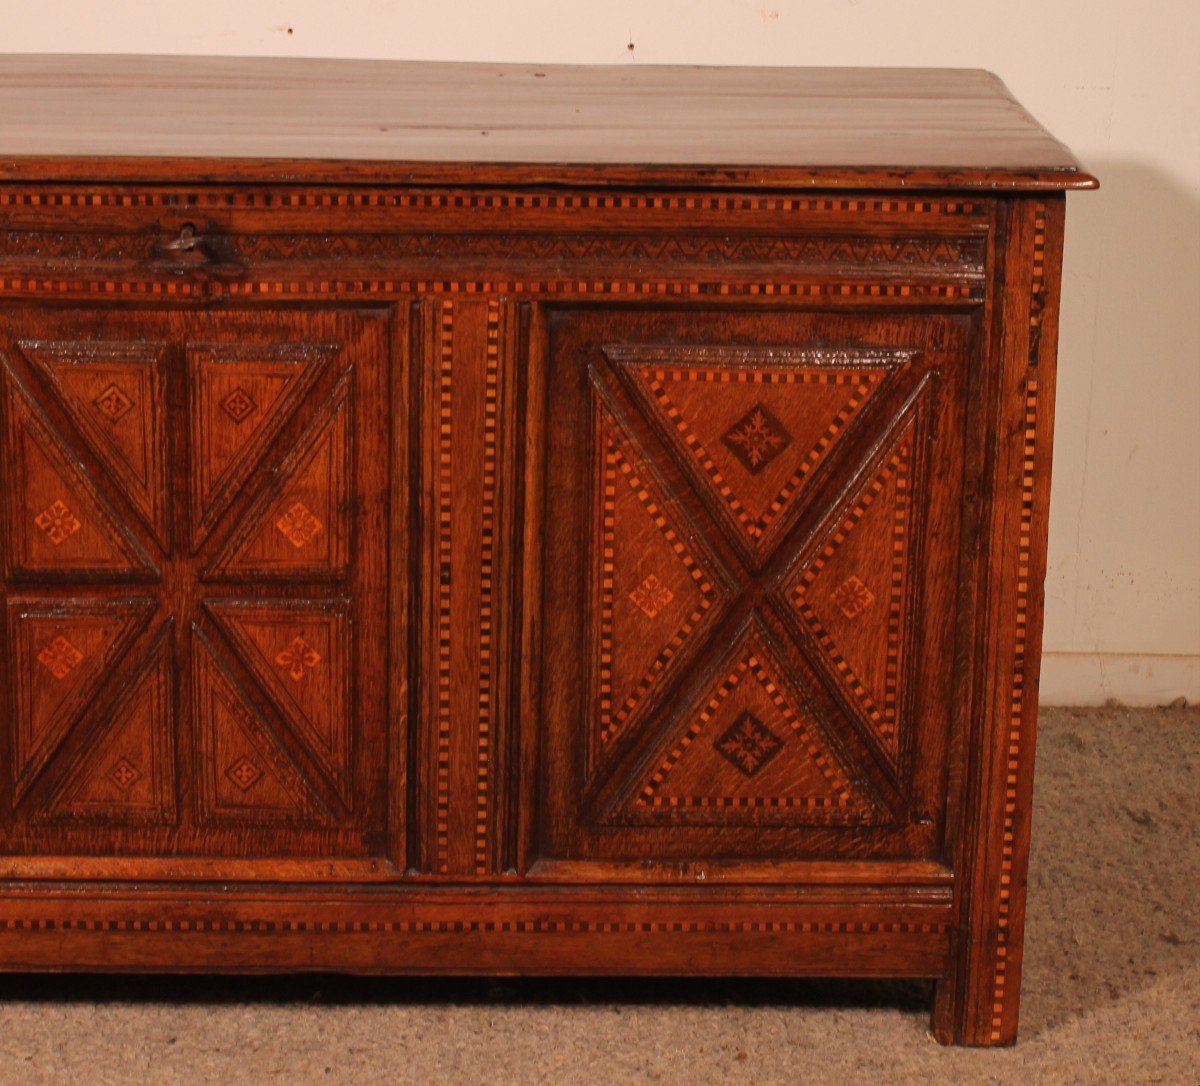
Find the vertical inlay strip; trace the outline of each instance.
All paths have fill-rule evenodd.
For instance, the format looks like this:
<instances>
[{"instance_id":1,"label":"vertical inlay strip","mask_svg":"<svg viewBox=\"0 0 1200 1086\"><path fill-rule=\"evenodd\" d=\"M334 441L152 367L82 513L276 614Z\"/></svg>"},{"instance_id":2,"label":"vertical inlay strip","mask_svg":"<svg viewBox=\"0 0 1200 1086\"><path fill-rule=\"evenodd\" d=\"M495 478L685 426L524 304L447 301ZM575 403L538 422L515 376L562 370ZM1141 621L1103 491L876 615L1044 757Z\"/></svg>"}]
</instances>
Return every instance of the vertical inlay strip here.
<instances>
[{"instance_id":1,"label":"vertical inlay strip","mask_svg":"<svg viewBox=\"0 0 1200 1086\"><path fill-rule=\"evenodd\" d=\"M1015 816L1018 808L1023 727L1026 704L1026 644L1028 629L1036 443L1038 381L1031 379L1026 382L1020 525L1018 553L1017 606L1006 764L996 942L995 981L991 1039L1000 1042L1003 1031L1016 838Z\"/></svg>"},{"instance_id":2,"label":"vertical inlay strip","mask_svg":"<svg viewBox=\"0 0 1200 1086\"><path fill-rule=\"evenodd\" d=\"M454 302L447 300L441 303L438 318L438 368L436 380L438 423L436 444L437 498L437 576L438 592L437 621L438 669L436 795L436 870L445 874L449 868L449 819L451 764L451 724L452 714L451 683L452 635L451 627L452 505L452 394L454 335Z\"/></svg>"},{"instance_id":3,"label":"vertical inlay strip","mask_svg":"<svg viewBox=\"0 0 1200 1086\"><path fill-rule=\"evenodd\" d=\"M482 522L479 615L480 631L478 734L476 778L475 860L476 872L482 874L489 870L488 851L492 770L492 723L495 704L493 638L493 602L495 555L495 531L498 455L499 378L501 315L499 302L489 302L487 309L483 434L484 453L481 514Z\"/></svg>"},{"instance_id":4,"label":"vertical inlay strip","mask_svg":"<svg viewBox=\"0 0 1200 1086\"><path fill-rule=\"evenodd\" d=\"M1029 333L1029 365L1036 365L1039 352L1042 315L1045 301L1044 292L1046 249L1046 210L1044 205L1038 204L1035 210L1034 226L1032 278L1030 298Z\"/></svg>"},{"instance_id":5,"label":"vertical inlay strip","mask_svg":"<svg viewBox=\"0 0 1200 1086\"><path fill-rule=\"evenodd\" d=\"M1036 451L1038 381L1030 377L1025 383L1024 437L1021 476L1021 501L1017 563L1016 607L1008 738L1004 774L1004 794L996 934L991 1040L998 1043L1003 1037L1007 985L1016 838L1015 817L1020 799L1019 786L1025 712L1026 665ZM1028 341L1028 361L1031 368L1038 363L1044 292L1046 249L1046 207L1039 203L1034 210Z\"/></svg>"}]
</instances>

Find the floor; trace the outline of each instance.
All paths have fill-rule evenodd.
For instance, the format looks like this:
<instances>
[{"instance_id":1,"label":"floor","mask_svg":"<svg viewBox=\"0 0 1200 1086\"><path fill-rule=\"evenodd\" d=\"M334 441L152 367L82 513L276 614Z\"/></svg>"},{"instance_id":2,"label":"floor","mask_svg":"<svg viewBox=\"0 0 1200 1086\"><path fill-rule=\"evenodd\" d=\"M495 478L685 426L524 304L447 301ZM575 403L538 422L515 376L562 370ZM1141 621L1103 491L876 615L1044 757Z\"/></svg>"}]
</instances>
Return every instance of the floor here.
<instances>
[{"instance_id":1,"label":"floor","mask_svg":"<svg viewBox=\"0 0 1200 1086\"><path fill-rule=\"evenodd\" d=\"M36 1084L195 1083L512 1084L768 1084L921 1086L1055 1083L1197 1086L1200 1074L1200 710L1045 710L1038 767L1021 1042L1012 1050L942 1049L927 1037L928 988L918 983L557 981L504 983L417 980L0 978L0 1085Z\"/></svg>"}]
</instances>

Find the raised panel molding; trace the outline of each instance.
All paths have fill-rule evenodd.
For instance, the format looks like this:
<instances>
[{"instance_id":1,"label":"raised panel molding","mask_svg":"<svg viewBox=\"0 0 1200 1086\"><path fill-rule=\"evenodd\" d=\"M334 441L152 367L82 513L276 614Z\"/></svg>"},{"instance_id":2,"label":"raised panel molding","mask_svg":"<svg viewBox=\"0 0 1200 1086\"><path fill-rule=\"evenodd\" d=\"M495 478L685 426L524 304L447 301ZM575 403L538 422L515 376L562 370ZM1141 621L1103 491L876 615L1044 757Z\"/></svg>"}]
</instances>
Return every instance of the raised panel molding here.
<instances>
[{"instance_id":1,"label":"raised panel molding","mask_svg":"<svg viewBox=\"0 0 1200 1086\"><path fill-rule=\"evenodd\" d=\"M209 600L206 607L239 652L239 657L271 697L272 703L287 721L347 804L351 802L350 788L352 735L350 704L350 601L345 599L322 600Z\"/></svg>"},{"instance_id":2,"label":"raised panel molding","mask_svg":"<svg viewBox=\"0 0 1200 1086\"><path fill-rule=\"evenodd\" d=\"M725 576L693 527L682 522L680 510L661 495L632 439L611 414L598 387L594 391L593 423L597 463L595 470L598 545L594 550L592 579L598 593L593 608L592 652L595 660L594 725L588 733L589 767L593 769L623 730L633 725L657 686L686 661L690 647L723 611L727 595Z\"/></svg>"},{"instance_id":3,"label":"raised panel molding","mask_svg":"<svg viewBox=\"0 0 1200 1086\"><path fill-rule=\"evenodd\" d=\"M9 364L4 364L5 459L3 481L8 542L6 563L9 577L28 579L39 576L55 579L153 579L159 574L152 558L97 488Z\"/></svg>"},{"instance_id":4,"label":"raised panel molding","mask_svg":"<svg viewBox=\"0 0 1200 1086\"><path fill-rule=\"evenodd\" d=\"M731 348L719 346L661 347L610 345L604 352L626 376L638 399L745 552L756 563L764 560L803 504L809 481L887 378L905 364L912 352L868 350L827 351L790 348Z\"/></svg>"},{"instance_id":5,"label":"raised panel molding","mask_svg":"<svg viewBox=\"0 0 1200 1086\"><path fill-rule=\"evenodd\" d=\"M234 864L253 877L306 856L355 865L404 847L384 832L387 670L368 671L351 630L386 659L386 527L389 515L386 324L379 313L95 310L65 308L5 317L0 333L19 346L1 359L4 531L19 541L5 546L4 694L5 811L14 857L75 856L116 877L129 863ZM43 517L28 494L52 484L57 502Z\"/></svg>"},{"instance_id":6,"label":"raised panel molding","mask_svg":"<svg viewBox=\"0 0 1200 1086\"><path fill-rule=\"evenodd\" d=\"M197 743L193 768L198 806L197 815L202 824L227 825L266 823L273 825L321 821L330 814L304 778L249 695L218 660L215 649L199 627L192 628L193 703Z\"/></svg>"},{"instance_id":7,"label":"raised panel molding","mask_svg":"<svg viewBox=\"0 0 1200 1086\"><path fill-rule=\"evenodd\" d=\"M22 341L19 348L43 373L86 444L98 458L164 550L170 547L168 512L168 478L166 458L164 358L167 344L148 342L66 342Z\"/></svg>"},{"instance_id":8,"label":"raised panel molding","mask_svg":"<svg viewBox=\"0 0 1200 1086\"><path fill-rule=\"evenodd\" d=\"M930 386L927 380L908 398L871 463L859 474L857 487L833 509L814 534L801 560L785 579L786 609L793 609L809 636L803 641L811 658L844 694L847 703L898 779L909 738L908 723L904 717L905 687L911 667L908 648L914 616L913 583L914 556L920 541L913 537L919 506L926 500L921 443L925 433L923 413Z\"/></svg>"},{"instance_id":9,"label":"raised panel molding","mask_svg":"<svg viewBox=\"0 0 1200 1086\"><path fill-rule=\"evenodd\" d=\"M47 805L46 818L92 822L105 826L115 825L174 824L176 816L174 709L174 662L171 647L172 625L168 623L117 699L107 721L95 729L93 741Z\"/></svg>"},{"instance_id":10,"label":"raised panel molding","mask_svg":"<svg viewBox=\"0 0 1200 1086\"><path fill-rule=\"evenodd\" d=\"M281 464L272 471L269 485L241 518L206 577L264 576L269 577L336 577L345 573L350 557L350 475L352 468L351 444L353 421L350 377L343 375L329 401L316 411L315 418Z\"/></svg>"},{"instance_id":11,"label":"raised panel molding","mask_svg":"<svg viewBox=\"0 0 1200 1086\"><path fill-rule=\"evenodd\" d=\"M794 682L759 617L753 613L727 655L705 668L706 681L699 696L682 711L667 740L649 761L652 771L638 780L631 799L610 821L629 819L675 824L758 825L781 819L790 824L838 825L878 821L882 814L864 779L845 759Z\"/></svg>"},{"instance_id":12,"label":"raised panel molding","mask_svg":"<svg viewBox=\"0 0 1200 1086\"><path fill-rule=\"evenodd\" d=\"M10 721L11 767L15 799L19 804L52 758L69 730L89 710L99 689L111 679L111 671L150 619L154 604L150 599L108 600L69 599L64 600L9 598L7 607L9 656L8 665L13 697Z\"/></svg>"},{"instance_id":13,"label":"raised panel molding","mask_svg":"<svg viewBox=\"0 0 1200 1086\"><path fill-rule=\"evenodd\" d=\"M832 737L860 732L885 762L900 790L901 713L917 408L927 378L895 406L874 411L864 452L839 457L841 477L866 475L847 502L826 513L829 486L810 499L805 489L865 407L916 355L915 350L731 348L706 344L668 347L607 344L602 351L663 446L661 451L642 449L629 422L620 422L615 390L599 368L588 369L592 436L591 628L593 691L586 742L588 782L610 826L624 821L717 826L886 824L894 816L848 746ZM797 613L811 634L792 646L815 672L826 674L845 704L799 695L795 667L783 664L757 608ZM706 513L693 521L660 480L673 463L695 482ZM710 643L707 634L732 605L743 627L736 658L723 658L733 631ZM799 546L775 556L783 532L770 524L776 517L793 524L804 515L810 521ZM717 557L720 524L736 528L742 559L726 570ZM677 690L665 702L654 695L678 670L695 699L681 705ZM773 557L795 572L759 577L755 568ZM630 790L626 760L651 772ZM810 555L809 564L797 566L796 553ZM842 606L831 615L824 596ZM720 464L707 450L721 447ZM676 722L662 732L664 716Z\"/></svg>"},{"instance_id":14,"label":"raised panel molding","mask_svg":"<svg viewBox=\"0 0 1200 1086\"><path fill-rule=\"evenodd\" d=\"M730 871L838 856L843 844L861 858L933 856L942 811L949 710L920 699L949 681L951 657L945 626L923 608L927 582L943 607L957 542L954 462L965 376L963 326L943 314L918 323L897 314L826 314L596 309L581 307L552 318L547 366L550 455L545 508L548 556L581 544L589 557L584 588L566 588L555 571L546 580L544 671L547 740L542 748L547 804L534 854L550 868L608 878L624 864L669 865L676 854L722 859ZM648 693L602 746L604 694L636 682ZM650 628L663 615L662 639L675 638L672 668L647 685L648 663L662 649L641 631ZM731 500L746 510L775 505L774 520L754 543ZM697 610L694 571L713 591L710 621L684 626ZM924 559L925 514L939 525L936 565ZM915 695L907 676L920 659L923 683ZM684 389L659 398L666 374ZM935 494L925 481L934 459L940 472ZM586 641L586 669L569 647ZM682 428L665 407L689 414Z\"/></svg>"},{"instance_id":15,"label":"raised panel molding","mask_svg":"<svg viewBox=\"0 0 1200 1086\"><path fill-rule=\"evenodd\" d=\"M268 448L320 375L336 348L324 345L308 344L272 346L257 344L237 345L192 343L186 352L189 386L190 447L194 450L192 469L193 547L201 543L262 459Z\"/></svg>"}]
</instances>

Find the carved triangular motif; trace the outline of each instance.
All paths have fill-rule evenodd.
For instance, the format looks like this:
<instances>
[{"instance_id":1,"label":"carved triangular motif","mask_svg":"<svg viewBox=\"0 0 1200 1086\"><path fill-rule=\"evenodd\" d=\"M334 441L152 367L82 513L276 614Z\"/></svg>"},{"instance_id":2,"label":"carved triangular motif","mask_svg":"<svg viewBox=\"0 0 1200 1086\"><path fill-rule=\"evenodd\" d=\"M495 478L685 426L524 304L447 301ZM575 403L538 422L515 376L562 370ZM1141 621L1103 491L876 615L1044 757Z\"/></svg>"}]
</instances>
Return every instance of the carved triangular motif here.
<instances>
[{"instance_id":1,"label":"carved triangular motif","mask_svg":"<svg viewBox=\"0 0 1200 1086\"><path fill-rule=\"evenodd\" d=\"M629 813L638 818L671 822L680 820L720 825L771 822L791 824L845 824L871 821L876 811L865 782L850 769L792 684L757 620L753 621L723 665L713 673L716 680L682 716L665 754L657 756L633 796Z\"/></svg>"},{"instance_id":2,"label":"carved triangular motif","mask_svg":"<svg viewBox=\"0 0 1200 1086\"><path fill-rule=\"evenodd\" d=\"M593 638L597 681L595 719L591 740L593 762L636 717L652 692L676 669L685 646L713 621L725 602L720 581L711 568L712 558L698 545L696 533L677 523L677 513L663 500L628 435L602 406L596 405L598 546L595 550L593 580L597 593Z\"/></svg>"},{"instance_id":3,"label":"carved triangular motif","mask_svg":"<svg viewBox=\"0 0 1200 1086\"><path fill-rule=\"evenodd\" d=\"M86 444L105 466L132 506L136 509L164 549L169 546L166 455L164 419L165 404L162 368L163 346L150 344L44 343L22 343L27 358L42 369Z\"/></svg>"},{"instance_id":4,"label":"carved triangular motif","mask_svg":"<svg viewBox=\"0 0 1200 1086\"><path fill-rule=\"evenodd\" d=\"M257 822L283 824L318 819L323 808L272 731L268 723L226 669L217 660L203 633L193 628L193 679L194 717L199 755L197 763L200 821L214 824Z\"/></svg>"},{"instance_id":5,"label":"carved triangular motif","mask_svg":"<svg viewBox=\"0 0 1200 1086\"><path fill-rule=\"evenodd\" d=\"M904 361L903 353L865 351L860 353L755 349L609 347L605 351L620 367L651 418L655 418L685 468L709 496L744 551L754 559L762 560L794 516L810 479L893 369Z\"/></svg>"},{"instance_id":6,"label":"carved triangular motif","mask_svg":"<svg viewBox=\"0 0 1200 1086\"><path fill-rule=\"evenodd\" d=\"M214 565L212 575L299 575L330 576L345 572L349 558L350 511L349 507L352 422L348 382L343 380L279 469L273 482L243 516Z\"/></svg>"},{"instance_id":7,"label":"carved triangular motif","mask_svg":"<svg viewBox=\"0 0 1200 1086\"><path fill-rule=\"evenodd\" d=\"M174 822L173 677L170 631L167 627L114 709L113 713L94 742L48 805L47 816L56 819L85 820L107 823L166 824Z\"/></svg>"},{"instance_id":8,"label":"carved triangular motif","mask_svg":"<svg viewBox=\"0 0 1200 1086\"><path fill-rule=\"evenodd\" d=\"M271 696L272 701L345 800L350 788L351 725L348 680L350 659L348 601L337 599L315 603L308 601L267 601L260 603L210 601L207 608L237 648L242 661Z\"/></svg>"},{"instance_id":9,"label":"carved triangular motif","mask_svg":"<svg viewBox=\"0 0 1200 1086\"><path fill-rule=\"evenodd\" d=\"M43 413L10 370L6 366L4 495L7 511L10 570L23 573L104 573L148 578L156 574L152 559L100 494Z\"/></svg>"},{"instance_id":10,"label":"carved triangular motif","mask_svg":"<svg viewBox=\"0 0 1200 1086\"><path fill-rule=\"evenodd\" d=\"M190 417L192 461L193 541L197 545L210 531L322 372L332 351L316 344L277 349L247 347L236 351L228 347L192 346L187 353L190 394Z\"/></svg>"},{"instance_id":11,"label":"carved triangular motif","mask_svg":"<svg viewBox=\"0 0 1200 1086\"><path fill-rule=\"evenodd\" d=\"M881 464L828 528L821 547L790 590L789 599L814 638L828 670L845 688L850 700L894 768L899 762L901 731L899 711L904 662L904 623L909 585L915 421L910 421L898 434Z\"/></svg>"},{"instance_id":12,"label":"carved triangular motif","mask_svg":"<svg viewBox=\"0 0 1200 1086\"><path fill-rule=\"evenodd\" d=\"M14 687L14 714L11 720L12 768L16 801L21 800L53 756L73 724L85 712L110 669L146 625L154 605L151 600L78 602L11 600L9 606L10 677Z\"/></svg>"}]
</instances>

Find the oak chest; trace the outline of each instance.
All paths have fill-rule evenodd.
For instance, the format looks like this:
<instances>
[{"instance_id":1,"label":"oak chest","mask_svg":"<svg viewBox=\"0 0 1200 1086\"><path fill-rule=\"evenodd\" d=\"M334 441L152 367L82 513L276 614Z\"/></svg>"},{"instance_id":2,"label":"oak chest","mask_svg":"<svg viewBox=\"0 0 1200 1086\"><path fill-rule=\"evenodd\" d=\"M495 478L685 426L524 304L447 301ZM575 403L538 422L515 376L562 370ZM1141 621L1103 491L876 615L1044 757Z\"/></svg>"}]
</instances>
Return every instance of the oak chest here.
<instances>
[{"instance_id":1,"label":"oak chest","mask_svg":"<svg viewBox=\"0 0 1200 1086\"><path fill-rule=\"evenodd\" d=\"M1095 185L989 74L972 71L590 68L164 58L3 57L0 68L0 969L868 975L936 978L935 1032L944 1042L1009 1043L1017 1022L1041 617L1064 190Z\"/></svg>"}]
</instances>

